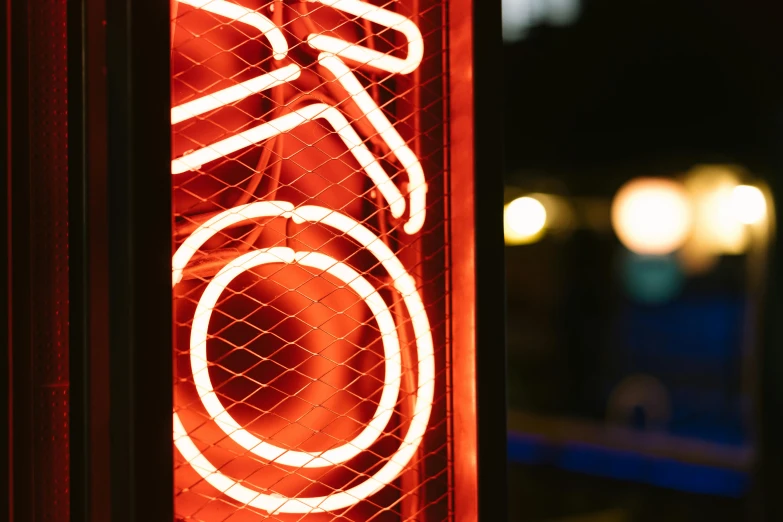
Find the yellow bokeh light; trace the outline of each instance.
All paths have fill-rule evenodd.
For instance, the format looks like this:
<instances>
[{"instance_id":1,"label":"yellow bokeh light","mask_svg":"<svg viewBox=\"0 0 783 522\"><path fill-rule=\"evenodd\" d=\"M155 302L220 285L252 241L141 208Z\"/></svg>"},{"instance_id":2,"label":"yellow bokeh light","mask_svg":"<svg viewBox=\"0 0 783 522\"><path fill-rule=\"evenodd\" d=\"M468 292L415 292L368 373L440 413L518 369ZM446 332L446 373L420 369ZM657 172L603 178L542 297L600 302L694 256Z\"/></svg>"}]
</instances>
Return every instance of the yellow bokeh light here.
<instances>
[{"instance_id":1,"label":"yellow bokeh light","mask_svg":"<svg viewBox=\"0 0 783 522\"><path fill-rule=\"evenodd\" d=\"M766 200L764 195L760 189L754 186L748 185L741 185L734 188L731 195L731 207L734 218L741 223L748 225L759 223L766 217Z\"/></svg>"},{"instance_id":2,"label":"yellow bokeh light","mask_svg":"<svg viewBox=\"0 0 783 522\"><path fill-rule=\"evenodd\" d=\"M516 199L504 207L504 232L506 244L513 245L530 244L541 238L547 221L547 213L543 204L535 198L525 196Z\"/></svg>"},{"instance_id":3,"label":"yellow bokeh light","mask_svg":"<svg viewBox=\"0 0 783 522\"><path fill-rule=\"evenodd\" d=\"M691 209L687 193L681 184L672 180L653 178L637 178L626 183L618 192L613 200L611 213L612 225L620 241L631 251L645 255L663 255L673 252L682 246L690 234L692 223Z\"/></svg>"},{"instance_id":4,"label":"yellow bokeh light","mask_svg":"<svg viewBox=\"0 0 783 522\"><path fill-rule=\"evenodd\" d=\"M739 254L746 249L748 238L742 224L736 217L733 206L733 191L735 187L725 182L715 186L711 191L698 195L699 205L699 236L710 244L715 253L722 254Z\"/></svg>"},{"instance_id":5,"label":"yellow bokeh light","mask_svg":"<svg viewBox=\"0 0 783 522\"><path fill-rule=\"evenodd\" d=\"M706 273L714 267L718 261L719 256L740 254L747 250L750 239L747 227L737 218L734 201L734 192L740 184L741 171L732 166L712 165L694 167L685 178L685 183L693 204L693 227L691 237L680 252L680 260L685 270L690 274Z\"/></svg>"}]
</instances>

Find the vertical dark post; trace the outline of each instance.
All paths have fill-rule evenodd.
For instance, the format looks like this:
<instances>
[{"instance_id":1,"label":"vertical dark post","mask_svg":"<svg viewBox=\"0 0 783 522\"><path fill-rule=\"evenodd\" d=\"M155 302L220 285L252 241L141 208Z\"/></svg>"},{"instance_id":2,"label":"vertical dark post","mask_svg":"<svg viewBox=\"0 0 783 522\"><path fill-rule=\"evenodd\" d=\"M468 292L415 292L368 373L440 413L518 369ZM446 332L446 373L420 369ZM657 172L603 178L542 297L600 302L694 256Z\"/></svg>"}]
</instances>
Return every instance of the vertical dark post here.
<instances>
[{"instance_id":1,"label":"vertical dark post","mask_svg":"<svg viewBox=\"0 0 783 522\"><path fill-rule=\"evenodd\" d=\"M69 242L71 383L71 520L88 522L110 520L110 441L109 418L110 407L109 380L109 332L108 307L110 287L108 277L107 108L105 0L70 0L68 6L69 85Z\"/></svg>"},{"instance_id":2,"label":"vertical dark post","mask_svg":"<svg viewBox=\"0 0 783 522\"><path fill-rule=\"evenodd\" d=\"M71 468L70 472L71 492L71 519L88 521L90 493L88 472L91 460L89 429L89 387L88 382L90 367L87 363L90 344L87 337L89 326L88 290L89 272L88 256L87 199L85 134L86 130L86 91L84 80L85 27L83 23L84 11L82 1L70 1L68 7L68 38L69 148L69 249L70 325L70 354L69 367L71 380L70 431Z\"/></svg>"},{"instance_id":3,"label":"vertical dark post","mask_svg":"<svg viewBox=\"0 0 783 522\"><path fill-rule=\"evenodd\" d=\"M769 256L769 273L767 281L764 309L762 344L758 376L761 380L759 406L760 432L758 454L756 461L756 480L754 509L751 515L752 520L761 520L767 522L783 520L783 505L779 498L779 491L783 469L783 453L780 442L783 436L783 332L781 328L780 319L783 312L783 259L780 248L783 235L779 210L783 201L783 182L778 171L768 175L774 206L768 210L772 215L774 231L770 239ZM783 140L783 115L778 115L778 136ZM783 163L780 159L776 162L779 170Z\"/></svg>"},{"instance_id":4,"label":"vertical dark post","mask_svg":"<svg viewBox=\"0 0 783 522\"><path fill-rule=\"evenodd\" d=\"M451 326L454 354L453 363L455 520L463 522L507 520L506 410L505 289L504 266L502 154L503 111L502 94L499 90L502 54L500 2L481 3L475 0L452 0L449 5L449 97L450 151L449 158L452 279Z\"/></svg>"},{"instance_id":5,"label":"vertical dark post","mask_svg":"<svg viewBox=\"0 0 783 522\"><path fill-rule=\"evenodd\" d=\"M28 4L11 1L8 5L7 16L9 73L6 81L9 93L8 116L8 154L7 173L8 207L7 220L8 246L8 319L9 409L10 439L9 458L11 490L9 496L11 521L32 519L32 504L24 500L34 498L33 456L32 379L32 356L30 324L30 200L28 85L29 44L28 39Z\"/></svg>"},{"instance_id":6,"label":"vertical dark post","mask_svg":"<svg viewBox=\"0 0 783 522\"><path fill-rule=\"evenodd\" d=\"M10 257L9 232L8 224L10 195L9 191L10 175L10 149L9 144L10 115L8 110L10 106L10 94L9 90L10 76L9 44L10 0L5 0L0 11L0 56L2 56L2 69L5 74L4 81L0 82L0 167L4 173L0 180L0 216L7 221L0 229L0 380L3 384L0 393L0 490L8 493L0 496L0 517L10 520L11 473L10 464L11 449L10 444L10 417L11 377L9 364L10 350L10 323L9 308L10 294L9 290L10 274L8 261Z\"/></svg>"},{"instance_id":7,"label":"vertical dark post","mask_svg":"<svg viewBox=\"0 0 783 522\"><path fill-rule=\"evenodd\" d=\"M472 13L474 24L473 46L474 116L475 171L476 359L478 384L477 397L479 521L507 521L506 410L505 282L503 220L503 118L504 110L500 76L503 70L503 54L501 24L501 1L489 2L474 0Z\"/></svg>"},{"instance_id":8,"label":"vertical dark post","mask_svg":"<svg viewBox=\"0 0 783 522\"><path fill-rule=\"evenodd\" d=\"M90 367L87 363L90 344L86 341L89 324L88 291L89 271L87 242L88 238L86 192L86 153L84 136L86 129L84 71L84 34L82 2L69 2L68 10L69 94L69 224L70 342L70 357L69 366L71 381L70 433L71 437L71 519L88 521L90 490L88 483L91 458L89 430L89 375Z\"/></svg>"},{"instance_id":9,"label":"vertical dark post","mask_svg":"<svg viewBox=\"0 0 783 522\"><path fill-rule=\"evenodd\" d=\"M2 5L0 16L0 55L3 61L2 69L5 74L4 80L0 84L0 121L3 125L0 129L0 164L4 173L0 180L0 215L6 222L0 229L0 381L2 385L0 405L0 478L0 491L7 491L6 495L0 495L0 517L10 520L11 514L10 498L12 494L11 471L11 455L10 436L11 432L10 403L12 388L10 365L10 297L10 237L9 233L10 215L10 110L10 97L11 63L9 54L10 46L10 20L11 0L6 0Z\"/></svg>"},{"instance_id":10,"label":"vertical dark post","mask_svg":"<svg viewBox=\"0 0 783 522\"><path fill-rule=\"evenodd\" d=\"M6 388L3 394L3 465L5 489L1 518L19 521L40 519L63 520L68 514L68 427L69 379L67 365L68 356L67 213L67 107L66 90L65 3L46 0L8 2L4 5L3 148L3 236L2 331L3 383ZM47 24L39 23L46 16Z\"/></svg>"},{"instance_id":11,"label":"vertical dark post","mask_svg":"<svg viewBox=\"0 0 783 522\"><path fill-rule=\"evenodd\" d=\"M107 2L108 146L109 301L111 472L111 521L116 522L169 521L173 519L172 373L171 214L169 53L170 39L169 2L151 0L120 0Z\"/></svg>"}]
</instances>

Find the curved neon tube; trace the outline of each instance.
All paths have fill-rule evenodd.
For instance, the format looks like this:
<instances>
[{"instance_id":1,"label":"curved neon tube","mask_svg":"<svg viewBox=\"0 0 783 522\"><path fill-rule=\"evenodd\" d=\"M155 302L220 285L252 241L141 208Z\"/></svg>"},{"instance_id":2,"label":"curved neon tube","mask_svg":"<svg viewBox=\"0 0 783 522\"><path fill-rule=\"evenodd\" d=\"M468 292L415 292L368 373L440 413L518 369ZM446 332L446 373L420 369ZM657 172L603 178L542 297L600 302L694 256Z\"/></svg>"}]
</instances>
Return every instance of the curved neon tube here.
<instances>
[{"instance_id":1,"label":"curved neon tube","mask_svg":"<svg viewBox=\"0 0 783 522\"><path fill-rule=\"evenodd\" d=\"M241 220L272 216L271 212L276 209L277 215L291 218L298 223L321 223L337 230L358 242L375 256L389 274L409 313L416 338L418 365L418 386L413 415L400 447L375 474L356 486L324 496L294 498L255 491L223 474L207 459L193 442L181 422L177 413L173 413L174 443L178 450L195 471L220 492L243 504L272 513L298 513L327 512L348 507L376 493L397 478L413 457L426 431L432 407L435 375L433 345L428 318L414 281L394 253L372 232L354 219L334 211L318 206L305 206L297 208L286 202L256 202L224 212L201 226L191 237L196 236L190 244L183 244L175 255L173 283L180 281L182 270L195 251L210 237L222 229L217 227ZM313 253L301 255L303 259Z\"/></svg>"},{"instance_id":2,"label":"curved neon tube","mask_svg":"<svg viewBox=\"0 0 783 522\"><path fill-rule=\"evenodd\" d=\"M392 415L399 392L401 375L401 356L395 323L384 301L369 282L353 269L324 254L296 252L289 248L278 247L249 252L232 260L212 279L199 300L191 328L190 353L191 368L197 392L205 408L218 426L237 443L247 450L269 461L292 467L327 467L347 461L369 448L384 431ZM269 263L299 264L324 271L337 278L347 285L363 299L372 312L380 330L385 354L385 373L383 391L374 416L357 437L343 445L321 452L313 452L286 450L262 441L240 426L223 405L213 388L208 370L207 349L208 330L212 312L220 296L231 281L246 270Z\"/></svg>"},{"instance_id":3,"label":"curved neon tube","mask_svg":"<svg viewBox=\"0 0 783 522\"><path fill-rule=\"evenodd\" d=\"M262 15L256 11L225 0L179 0L179 3L188 5L227 18L252 26L261 32L269 41L273 51L274 57L277 61L283 58L288 54L288 46L287 41L281 30L268 18Z\"/></svg>"},{"instance_id":4,"label":"curved neon tube","mask_svg":"<svg viewBox=\"0 0 783 522\"><path fill-rule=\"evenodd\" d=\"M291 211L295 208L292 203L280 201L260 201L229 209L213 217L198 227L182 244L173 255L172 262L172 282L174 286L183 279L183 272L193 255L212 237L218 232L246 220L270 217L290 217Z\"/></svg>"},{"instance_id":5,"label":"curved neon tube","mask_svg":"<svg viewBox=\"0 0 783 522\"><path fill-rule=\"evenodd\" d=\"M317 2L377 24L400 32L406 37L408 44L407 57L402 59L330 36L319 34L312 34L307 37L307 41L313 48L380 69L391 73L408 74L414 71L421 63L423 56L423 41L421 33L415 23L402 15L359 0L308 0L312 2Z\"/></svg>"},{"instance_id":6,"label":"curved neon tube","mask_svg":"<svg viewBox=\"0 0 783 522\"><path fill-rule=\"evenodd\" d=\"M401 193L342 113L334 107L321 103L317 103L305 107L190 153L172 161L172 174L179 174L199 168L205 164L252 145L269 139L277 135L291 130L305 123L324 118L335 131L348 149L373 182L389 204L393 216L399 219L404 213L406 203Z\"/></svg>"},{"instance_id":7,"label":"curved neon tube","mask_svg":"<svg viewBox=\"0 0 783 522\"><path fill-rule=\"evenodd\" d=\"M321 53L318 59L320 64L330 71L351 96L354 101L406 170L409 178L410 216L403 228L407 234L414 234L422 228L426 218L426 200L427 186L423 170L417 156L409 147L350 69L342 60L328 53Z\"/></svg>"},{"instance_id":8,"label":"curved neon tube","mask_svg":"<svg viewBox=\"0 0 783 522\"><path fill-rule=\"evenodd\" d=\"M295 80L300 77L301 69L295 64L291 64L268 73L251 79L236 85L177 106L171 109L171 121L172 125L241 100L249 96Z\"/></svg>"}]
</instances>

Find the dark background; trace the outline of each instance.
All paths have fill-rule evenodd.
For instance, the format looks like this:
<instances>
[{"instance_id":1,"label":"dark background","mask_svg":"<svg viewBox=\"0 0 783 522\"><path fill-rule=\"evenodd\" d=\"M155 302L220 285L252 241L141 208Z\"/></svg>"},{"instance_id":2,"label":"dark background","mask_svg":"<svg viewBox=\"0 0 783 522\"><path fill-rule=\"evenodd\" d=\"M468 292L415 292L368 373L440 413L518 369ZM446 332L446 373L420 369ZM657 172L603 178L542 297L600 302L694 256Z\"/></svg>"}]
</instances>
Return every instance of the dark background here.
<instances>
[{"instance_id":1,"label":"dark background","mask_svg":"<svg viewBox=\"0 0 783 522\"><path fill-rule=\"evenodd\" d=\"M775 481L782 483L776 448L778 394L775 316L778 296L774 251L766 252L771 268L762 296L748 295L748 256L723 256L714 269L702 277L687 278L678 297L665 305L643 306L623 296L618 281L623 249L613 232L579 229L562 238L547 235L536 244L506 248L509 324L510 520L581 522L782 520L775 506ZM780 172L783 167L783 5L775 1L687 0L582 0L579 17L570 25L535 25L518 41L505 45L505 180L519 192L547 192L608 203L621 184L637 176L679 176L698 164L735 164L770 186L774 197L781 194ZM673 407L665 427L653 426L644 407L630 411L625 426L609 425L606 412L609 393L622 378L637 373L652 374L668 387ZM742 388L743 340L752 335L760 360L751 365L753 391ZM750 311L760 322L750 327L745 319Z\"/></svg>"}]
</instances>

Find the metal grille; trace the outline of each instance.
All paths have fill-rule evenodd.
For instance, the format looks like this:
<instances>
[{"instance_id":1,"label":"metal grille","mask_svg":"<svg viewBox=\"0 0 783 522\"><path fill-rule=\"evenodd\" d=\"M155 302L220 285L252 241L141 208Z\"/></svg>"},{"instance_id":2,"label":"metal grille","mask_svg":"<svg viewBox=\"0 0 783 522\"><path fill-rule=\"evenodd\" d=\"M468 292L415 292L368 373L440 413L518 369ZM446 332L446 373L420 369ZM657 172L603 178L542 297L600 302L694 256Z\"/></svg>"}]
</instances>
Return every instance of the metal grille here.
<instances>
[{"instance_id":1,"label":"metal grille","mask_svg":"<svg viewBox=\"0 0 783 522\"><path fill-rule=\"evenodd\" d=\"M176 511L178 519L208 522L266 520L440 521L450 519L452 459L449 446L448 231L445 172L445 2L433 0L366 1L352 0L172 0L172 90L175 344L174 421Z\"/></svg>"},{"instance_id":2,"label":"metal grille","mask_svg":"<svg viewBox=\"0 0 783 522\"><path fill-rule=\"evenodd\" d=\"M32 441L19 441L20 446L31 444L33 457L34 497L29 499L34 507L31 512L35 521L69 521L69 442L68 245L68 128L66 3L61 0L38 0L29 4L29 95L31 199L30 226L31 313L30 317L32 381L31 399Z\"/></svg>"}]
</instances>

